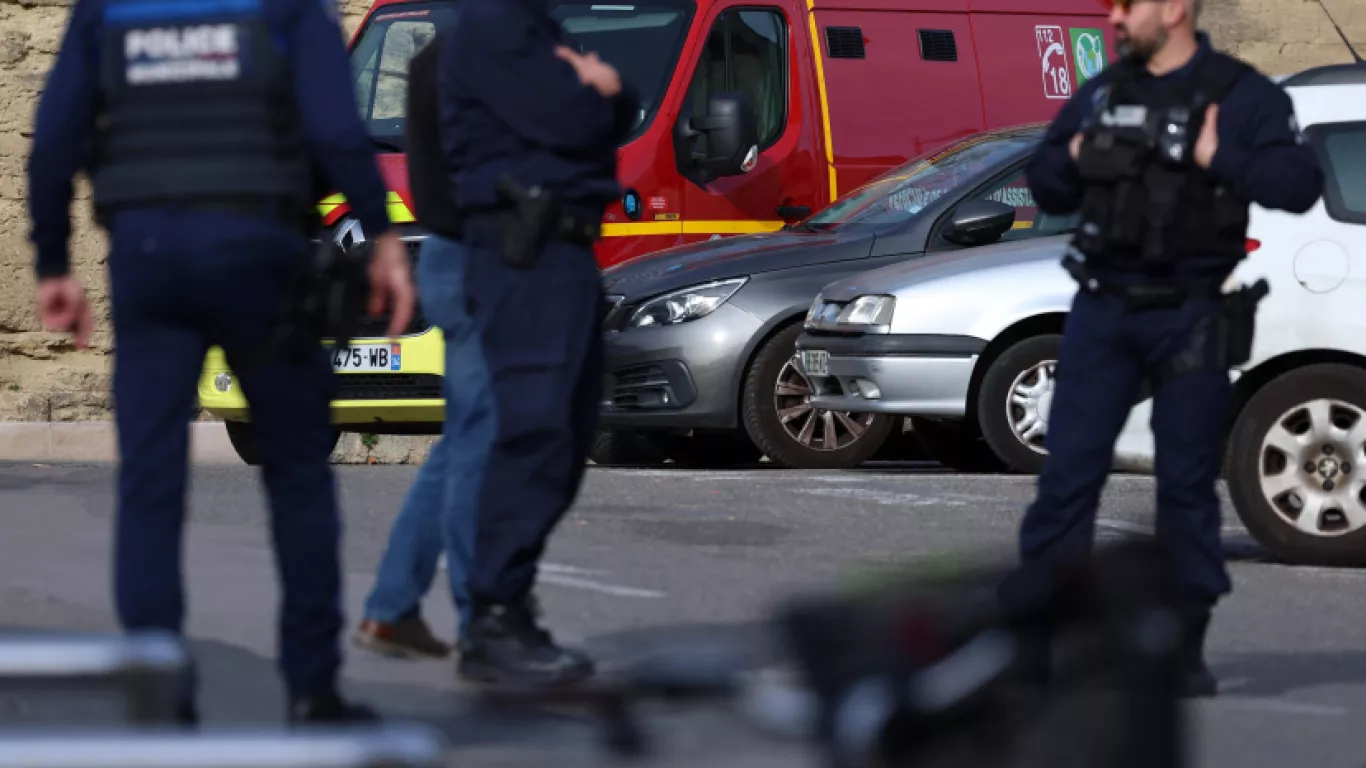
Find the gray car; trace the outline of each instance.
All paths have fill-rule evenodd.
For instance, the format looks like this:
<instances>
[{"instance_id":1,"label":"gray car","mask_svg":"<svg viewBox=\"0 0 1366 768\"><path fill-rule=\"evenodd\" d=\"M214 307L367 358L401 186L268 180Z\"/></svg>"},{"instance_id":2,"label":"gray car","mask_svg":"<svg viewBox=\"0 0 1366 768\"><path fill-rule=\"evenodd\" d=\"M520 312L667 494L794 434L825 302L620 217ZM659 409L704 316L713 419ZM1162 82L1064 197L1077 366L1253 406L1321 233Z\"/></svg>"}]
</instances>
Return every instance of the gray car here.
<instances>
[{"instance_id":1,"label":"gray car","mask_svg":"<svg viewBox=\"0 0 1366 768\"><path fill-rule=\"evenodd\" d=\"M795 345L813 298L828 284L873 269L944 252L978 247L1010 234L1015 211L1027 201L1027 189L1009 185L977 194L1026 157L1042 136L1044 125L1028 125L978 134L910 162L849 193L812 217L778 232L714 240L670 249L604 271L609 306L603 323L606 367L601 433L592 458L599 463L632 463L672 457L681 463L723 465L756 459L762 454L781 466L800 468L849 468L870 459L902 425L903 418L869 411L815 408L810 403L813 390L795 357Z\"/></svg>"}]
</instances>

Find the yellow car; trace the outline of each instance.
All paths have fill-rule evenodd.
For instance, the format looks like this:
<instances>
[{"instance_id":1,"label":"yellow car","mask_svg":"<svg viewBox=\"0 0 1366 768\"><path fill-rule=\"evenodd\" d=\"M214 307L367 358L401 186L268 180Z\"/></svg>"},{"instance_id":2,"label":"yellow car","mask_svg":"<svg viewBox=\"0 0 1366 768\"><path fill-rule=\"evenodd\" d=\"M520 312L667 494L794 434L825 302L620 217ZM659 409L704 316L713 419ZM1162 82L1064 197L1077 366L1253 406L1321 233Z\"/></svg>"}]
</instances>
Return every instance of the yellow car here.
<instances>
[{"instance_id":1,"label":"yellow car","mask_svg":"<svg viewBox=\"0 0 1366 768\"><path fill-rule=\"evenodd\" d=\"M332 403L332 419L338 441L343 431L381 435L440 434L444 416L443 380L444 342L441 331L424 318L419 306L406 334L394 340L383 337L389 318L361 317L350 349L332 351L333 365L339 376L337 396ZM202 409L224 420L233 448L247 464L259 464L248 406L236 377L229 368L221 348L212 347L207 354L197 392ZM344 246L363 239L359 226L353 219L345 219L331 232ZM400 234L415 262L418 248L426 233L399 224Z\"/></svg>"}]
</instances>

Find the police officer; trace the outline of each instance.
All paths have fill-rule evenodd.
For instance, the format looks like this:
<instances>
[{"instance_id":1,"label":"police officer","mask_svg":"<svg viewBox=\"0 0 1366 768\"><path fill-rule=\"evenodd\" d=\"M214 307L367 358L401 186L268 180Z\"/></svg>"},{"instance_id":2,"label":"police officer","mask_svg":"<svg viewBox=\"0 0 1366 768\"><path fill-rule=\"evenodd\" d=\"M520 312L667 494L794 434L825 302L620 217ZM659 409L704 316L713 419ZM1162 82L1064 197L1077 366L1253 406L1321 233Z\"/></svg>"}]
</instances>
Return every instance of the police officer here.
<instances>
[{"instance_id":1,"label":"police officer","mask_svg":"<svg viewBox=\"0 0 1366 768\"><path fill-rule=\"evenodd\" d=\"M617 148L637 117L638 97L617 72L592 54L572 50L544 0L464 0L461 20L446 43L451 55L442 57L441 98L443 140L455 179L469 256L465 279L494 387L496 434L481 487L473 568L469 579L472 619L459 667L462 675L473 680L569 681L592 674L592 663L581 654L561 649L537 623L531 597L538 562L549 534L571 505L583 474L596 425L600 385L600 280L592 247L605 206L622 192L615 179Z\"/></svg>"},{"instance_id":2,"label":"police officer","mask_svg":"<svg viewBox=\"0 0 1366 768\"><path fill-rule=\"evenodd\" d=\"M77 0L37 112L28 180L38 283L37 310L46 328L75 330L78 345L86 345L92 324L84 291L69 269L68 248L73 176L82 169L91 177L96 221L110 233L108 268L116 352L113 391L120 454L115 551L115 590L118 616L125 629L181 632L184 612L180 558L188 468L188 425L206 352L211 344L221 345L249 403L259 438L282 591L280 658L292 722L372 719L373 711L342 699L336 689L341 627L338 505L330 466L332 373L320 339L312 339L301 355L266 352L295 268L307 255L318 165L344 194L375 244L369 269L371 314L392 308L391 335L399 333L414 311L408 260L387 219L384 188L369 139L360 122L337 16L330 0L179 0L173 4L140 0ZM183 692L181 719L195 722L194 681Z\"/></svg>"},{"instance_id":3,"label":"police officer","mask_svg":"<svg viewBox=\"0 0 1366 768\"><path fill-rule=\"evenodd\" d=\"M1322 179L1314 153L1302 142L1288 95L1253 68L1215 50L1196 26L1202 0L1115 0L1111 15L1122 59L1080 88L1056 117L1026 175L1041 211L1056 215L1080 212L1080 225L1065 265L1079 283L1062 342L1047 438L1048 457L1019 536L1025 561L1081 555L1090 549L1099 497L1112 461L1114 444L1146 382L1153 392L1152 428L1156 439L1157 537L1181 577L1187 634L1183 654L1183 695L1213 695L1217 684L1203 661L1203 641L1213 604L1231 589L1220 541L1220 509L1216 489L1230 389L1229 368L1247 358L1257 295L1248 292L1220 293L1236 265L1244 258L1249 204L1299 213L1309 210L1320 195ZM1039 638L1032 674L1046 675L1046 630Z\"/></svg>"}]
</instances>

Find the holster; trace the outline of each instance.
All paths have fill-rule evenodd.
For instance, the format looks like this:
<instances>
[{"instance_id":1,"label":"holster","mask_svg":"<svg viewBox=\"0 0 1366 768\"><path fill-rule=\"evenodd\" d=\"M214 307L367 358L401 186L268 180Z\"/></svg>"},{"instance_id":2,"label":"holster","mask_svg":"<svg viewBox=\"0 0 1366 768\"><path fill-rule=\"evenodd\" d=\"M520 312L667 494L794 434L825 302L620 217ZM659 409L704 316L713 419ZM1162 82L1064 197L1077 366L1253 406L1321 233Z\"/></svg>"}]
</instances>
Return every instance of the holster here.
<instances>
[{"instance_id":1,"label":"holster","mask_svg":"<svg viewBox=\"0 0 1366 768\"><path fill-rule=\"evenodd\" d=\"M1179 352L1159 365L1152 375L1154 385L1158 386L1175 377L1191 372L1215 370L1227 371L1248 361L1251 355L1255 331L1255 318L1258 303L1269 293L1269 285L1262 278L1254 284L1223 295L1218 310L1201 317L1193 327L1188 344Z\"/></svg>"},{"instance_id":2,"label":"holster","mask_svg":"<svg viewBox=\"0 0 1366 768\"><path fill-rule=\"evenodd\" d=\"M539 186L527 189L505 174L498 180L497 189L514 207L499 213L498 218L501 234L501 258L506 265L515 269L531 269L537 264L541 252L552 233L560 214L557 202L551 193Z\"/></svg>"}]
</instances>

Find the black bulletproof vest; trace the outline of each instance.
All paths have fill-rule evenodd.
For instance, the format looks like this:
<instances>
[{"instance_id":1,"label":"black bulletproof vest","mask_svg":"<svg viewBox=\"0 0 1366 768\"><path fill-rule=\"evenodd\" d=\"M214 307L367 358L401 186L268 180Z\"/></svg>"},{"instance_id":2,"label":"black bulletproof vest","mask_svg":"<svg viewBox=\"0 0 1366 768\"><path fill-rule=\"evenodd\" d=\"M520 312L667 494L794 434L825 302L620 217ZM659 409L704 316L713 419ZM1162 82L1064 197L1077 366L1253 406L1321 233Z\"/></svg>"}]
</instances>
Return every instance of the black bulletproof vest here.
<instances>
[{"instance_id":1,"label":"black bulletproof vest","mask_svg":"<svg viewBox=\"0 0 1366 768\"><path fill-rule=\"evenodd\" d=\"M95 211L106 214L115 208L132 205L273 199L306 214L313 201L312 169L296 106L291 69L261 15L261 0L177 0L173 3L132 0L109 0L104 10L100 78L101 112L97 124L92 173Z\"/></svg>"},{"instance_id":2,"label":"black bulletproof vest","mask_svg":"<svg viewBox=\"0 0 1366 768\"><path fill-rule=\"evenodd\" d=\"M456 185L448 167L441 139L441 121L438 90L439 58L442 38L447 31L441 30L411 59L407 93L405 138L409 186L418 223L436 234L452 239L460 239L462 235L462 219L456 207Z\"/></svg>"},{"instance_id":3,"label":"black bulletproof vest","mask_svg":"<svg viewBox=\"0 0 1366 768\"><path fill-rule=\"evenodd\" d=\"M1073 243L1087 258L1087 263L1098 268L1163 276L1174 274L1179 258L1193 258L1210 267L1231 267L1244 257L1249 203L1194 164L1193 149L1202 127L1207 106L1222 100L1248 65L1212 50L1188 81L1140 91L1135 86L1139 65L1126 59L1116 64L1106 104L1077 165L1086 187L1081 208L1081 221Z\"/></svg>"}]
</instances>

